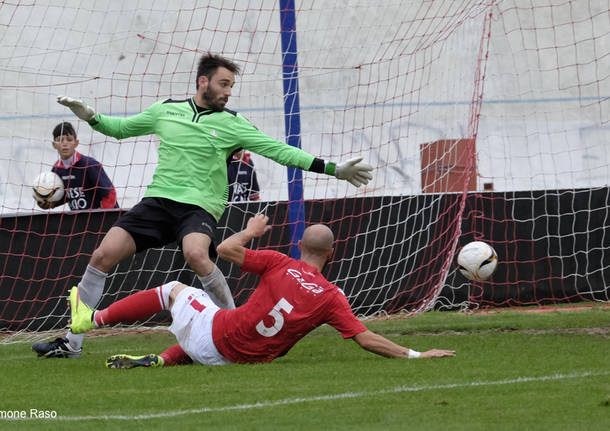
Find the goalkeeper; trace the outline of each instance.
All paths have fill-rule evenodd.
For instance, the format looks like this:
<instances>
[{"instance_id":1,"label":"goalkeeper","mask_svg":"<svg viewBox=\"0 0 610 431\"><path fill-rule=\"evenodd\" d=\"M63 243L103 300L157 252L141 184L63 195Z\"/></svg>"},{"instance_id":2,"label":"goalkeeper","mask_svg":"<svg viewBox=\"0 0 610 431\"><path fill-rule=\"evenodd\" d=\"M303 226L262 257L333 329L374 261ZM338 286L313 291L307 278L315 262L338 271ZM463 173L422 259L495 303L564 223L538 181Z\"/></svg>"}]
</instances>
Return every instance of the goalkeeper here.
<instances>
[{"instance_id":1,"label":"goalkeeper","mask_svg":"<svg viewBox=\"0 0 610 431\"><path fill-rule=\"evenodd\" d=\"M195 96L188 99L159 101L135 116L124 118L111 117L97 113L83 102L67 97L59 97L57 102L70 108L77 117L89 123L94 130L118 139L151 134L157 135L160 141L157 168L142 200L120 218L104 237L100 245L94 252L78 286L82 301L93 308L101 299L107 274L117 263L139 251L176 241L181 247L186 261L197 275L208 295L219 307L231 309L235 307L230 290L222 273L211 260L215 255L214 243L216 226L225 209L228 193L226 160L234 152L242 148L272 159L280 164L335 176L358 187L372 179L371 166L362 162L360 158L337 164L319 159L299 149L273 139L261 132L240 114L225 108L240 67L228 59L208 53L202 57L198 65ZM35 344L31 347L39 356L76 358L81 356L83 336L68 332L65 338Z\"/></svg>"},{"instance_id":2,"label":"goalkeeper","mask_svg":"<svg viewBox=\"0 0 610 431\"><path fill-rule=\"evenodd\" d=\"M221 310L213 304L205 292L174 281L153 289L141 291L114 303L104 310L96 311L79 301L79 288L72 288L70 295L72 330L78 334L98 327L142 320L164 310L171 310L173 322L170 329L190 359L201 364L220 365L231 363L265 363L285 354L303 337L318 326L327 323L339 331L345 339L352 339L365 350L390 358L436 358L454 356L456 351L435 349L419 352L397 344L369 330L355 317L345 296L339 288L325 279L321 272L333 252L334 235L326 225L315 224L307 228L298 244L301 254L300 261L271 250L252 250L244 247L250 240L261 236L271 228L267 225L268 217L259 214L249 219L245 229L224 240L218 247L219 256L237 265L244 271L260 275L260 282L246 303L235 310ZM184 361L181 351L175 359L169 350L159 355L133 356L121 354L110 357L106 363L109 368L153 367L175 365Z\"/></svg>"}]
</instances>

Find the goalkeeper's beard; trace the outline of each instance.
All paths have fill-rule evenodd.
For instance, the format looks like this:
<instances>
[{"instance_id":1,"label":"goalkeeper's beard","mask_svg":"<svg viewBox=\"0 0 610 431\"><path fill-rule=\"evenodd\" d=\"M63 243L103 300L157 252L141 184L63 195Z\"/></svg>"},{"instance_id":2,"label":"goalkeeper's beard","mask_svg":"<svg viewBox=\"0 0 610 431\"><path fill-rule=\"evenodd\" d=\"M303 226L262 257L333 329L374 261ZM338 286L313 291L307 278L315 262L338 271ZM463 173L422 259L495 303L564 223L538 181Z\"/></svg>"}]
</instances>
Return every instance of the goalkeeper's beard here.
<instances>
[{"instance_id":1,"label":"goalkeeper's beard","mask_svg":"<svg viewBox=\"0 0 610 431\"><path fill-rule=\"evenodd\" d=\"M217 93L208 88L203 94L203 99L209 108L214 111L223 111L228 99L219 98Z\"/></svg>"}]
</instances>

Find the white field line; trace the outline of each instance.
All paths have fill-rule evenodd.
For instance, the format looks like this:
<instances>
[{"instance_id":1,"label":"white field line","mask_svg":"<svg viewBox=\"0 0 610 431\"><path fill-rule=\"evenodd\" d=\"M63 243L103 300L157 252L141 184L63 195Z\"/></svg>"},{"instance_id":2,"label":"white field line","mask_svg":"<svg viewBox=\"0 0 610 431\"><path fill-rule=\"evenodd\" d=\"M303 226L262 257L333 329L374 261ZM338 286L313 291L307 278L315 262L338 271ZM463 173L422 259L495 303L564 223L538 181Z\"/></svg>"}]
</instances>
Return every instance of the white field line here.
<instances>
[{"instance_id":1,"label":"white field line","mask_svg":"<svg viewBox=\"0 0 610 431\"><path fill-rule=\"evenodd\" d=\"M72 416L58 416L50 421L67 421L116 420L120 421L129 420L143 420L174 417L187 415L264 408L320 401L329 401L373 396L406 392L415 392L444 389L467 388L502 385L526 383L531 382L551 381L609 375L610 371L589 371L587 372L531 377L520 377L512 379L493 381L484 381L465 383L458 383L438 385L412 386L400 386L389 389L374 391L350 392L337 394L298 398L289 398L281 400L261 402L250 404L240 404L217 407L208 407L193 409L179 410L147 414L127 415Z\"/></svg>"}]
</instances>

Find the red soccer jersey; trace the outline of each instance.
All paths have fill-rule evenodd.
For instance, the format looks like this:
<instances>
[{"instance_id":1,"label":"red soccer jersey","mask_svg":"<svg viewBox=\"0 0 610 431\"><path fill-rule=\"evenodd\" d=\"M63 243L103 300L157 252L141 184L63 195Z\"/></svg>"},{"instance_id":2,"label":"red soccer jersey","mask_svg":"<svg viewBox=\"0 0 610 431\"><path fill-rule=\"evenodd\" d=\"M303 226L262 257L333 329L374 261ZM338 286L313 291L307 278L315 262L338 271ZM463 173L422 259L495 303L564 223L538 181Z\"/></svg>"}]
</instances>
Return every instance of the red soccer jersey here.
<instances>
[{"instance_id":1,"label":"red soccer jersey","mask_svg":"<svg viewBox=\"0 0 610 431\"><path fill-rule=\"evenodd\" d=\"M233 310L220 309L216 314L213 323L213 340L219 352L230 361L237 363L251 363L268 362L285 353L299 340L315 328L325 323L334 327L346 338L350 338L366 330L365 326L355 317L345 296L339 288L329 282L314 268L302 261L293 259L283 254L268 250L256 251L247 249L242 270L260 275L261 280L245 305Z\"/></svg>"}]
</instances>

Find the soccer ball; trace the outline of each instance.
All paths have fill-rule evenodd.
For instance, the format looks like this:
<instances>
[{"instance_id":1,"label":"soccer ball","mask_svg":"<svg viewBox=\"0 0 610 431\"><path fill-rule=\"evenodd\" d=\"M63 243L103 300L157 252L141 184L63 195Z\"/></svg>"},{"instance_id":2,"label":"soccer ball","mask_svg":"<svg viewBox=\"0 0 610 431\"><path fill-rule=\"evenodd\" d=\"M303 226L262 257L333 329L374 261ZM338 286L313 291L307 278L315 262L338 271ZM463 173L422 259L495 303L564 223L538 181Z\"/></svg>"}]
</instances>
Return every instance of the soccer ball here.
<instances>
[{"instance_id":1,"label":"soccer ball","mask_svg":"<svg viewBox=\"0 0 610 431\"><path fill-rule=\"evenodd\" d=\"M48 202L56 202L61 200L64 195L64 184L61 178L55 173L51 171L46 171L37 176L33 183L33 196L35 200L41 203Z\"/></svg>"},{"instance_id":2,"label":"soccer ball","mask_svg":"<svg viewBox=\"0 0 610 431\"><path fill-rule=\"evenodd\" d=\"M488 279L495 271L497 267L498 261L497 255L494 249L487 243L480 241L476 241L466 244L460 251L457 260L459 266L459 270L467 279L475 281L483 281Z\"/></svg>"}]
</instances>

